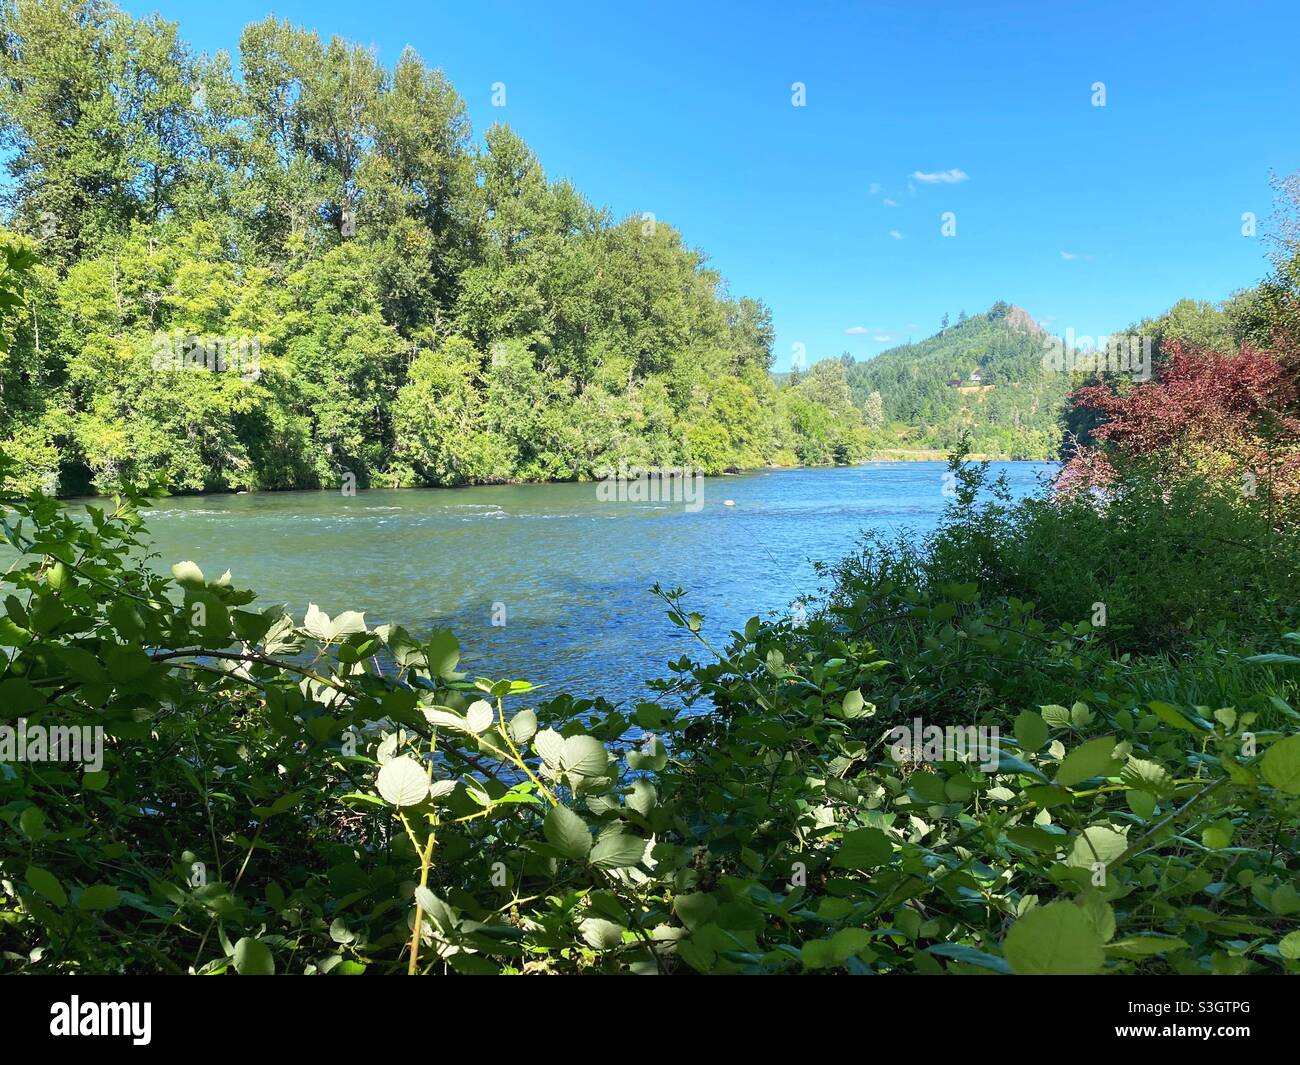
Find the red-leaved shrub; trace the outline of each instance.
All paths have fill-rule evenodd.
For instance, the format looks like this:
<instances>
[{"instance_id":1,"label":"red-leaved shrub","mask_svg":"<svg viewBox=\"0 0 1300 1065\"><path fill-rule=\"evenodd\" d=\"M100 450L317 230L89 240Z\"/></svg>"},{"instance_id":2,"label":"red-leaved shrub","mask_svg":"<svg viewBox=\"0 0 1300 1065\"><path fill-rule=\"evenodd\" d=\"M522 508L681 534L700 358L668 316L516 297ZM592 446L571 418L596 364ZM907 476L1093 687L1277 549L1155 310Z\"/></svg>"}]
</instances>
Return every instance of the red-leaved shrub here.
<instances>
[{"instance_id":1,"label":"red-leaved shrub","mask_svg":"<svg viewBox=\"0 0 1300 1065\"><path fill-rule=\"evenodd\" d=\"M1105 385L1084 386L1072 395L1074 405L1099 413L1104 420L1092 433L1095 445L1075 450L1057 480L1058 490L1069 492L1111 486L1116 476L1116 465L1127 459L1151 460L1171 476L1194 472L1217 479L1230 479L1252 494L1266 488L1277 498L1300 496L1300 393L1295 372L1275 354L1244 344L1235 356L1200 352L1172 343L1155 379L1118 394Z\"/></svg>"}]
</instances>

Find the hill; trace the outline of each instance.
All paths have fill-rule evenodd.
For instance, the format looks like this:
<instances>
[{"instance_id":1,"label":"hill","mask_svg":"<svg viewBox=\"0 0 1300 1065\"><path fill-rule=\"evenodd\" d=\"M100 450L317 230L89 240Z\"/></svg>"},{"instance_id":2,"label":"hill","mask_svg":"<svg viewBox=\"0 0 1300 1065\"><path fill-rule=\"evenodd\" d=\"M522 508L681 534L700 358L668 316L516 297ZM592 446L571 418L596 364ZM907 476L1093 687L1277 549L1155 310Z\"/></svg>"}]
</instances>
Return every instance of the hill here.
<instances>
[{"instance_id":1,"label":"hill","mask_svg":"<svg viewBox=\"0 0 1300 1065\"><path fill-rule=\"evenodd\" d=\"M945 449L956 443L963 429L969 431L974 452L1018 458L1055 458L1061 441L1060 417L1071 386L1071 375L1044 369L1042 362L1047 335L1024 309L999 301L984 314L973 316L924 340L886 350L870 360L847 366L846 375L854 402L870 423L895 442L880 446Z\"/></svg>"}]
</instances>

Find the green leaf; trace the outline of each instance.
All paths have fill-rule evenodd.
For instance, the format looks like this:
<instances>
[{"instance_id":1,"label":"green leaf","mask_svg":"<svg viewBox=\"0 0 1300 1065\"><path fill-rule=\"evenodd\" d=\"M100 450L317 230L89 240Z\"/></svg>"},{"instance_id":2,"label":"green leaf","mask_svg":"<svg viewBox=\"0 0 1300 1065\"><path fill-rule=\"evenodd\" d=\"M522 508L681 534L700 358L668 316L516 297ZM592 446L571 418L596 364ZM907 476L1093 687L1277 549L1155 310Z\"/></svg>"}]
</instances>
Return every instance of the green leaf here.
<instances>
[{"instance_id":1,"label":"green leaf","mask_svg":"<svg viewBox=\"0 0 1300 1065\"><path fill-rule=\"evenodd\" d=\"M1175 790L1174 779L1164 767L1153 761L1130 757L1120 771L1120 781L1130 787L1149 792L1158 798L1164 798L1172 795Z\"/></svg>"},{"instance_id":2,"label":"green leaf","mask_svg":"<svg viewBox=\"0 0 1300 1065\"><path fill-rule=\"evenodd\" d=\"M631 792L625 800L627 806L644 817L648 817L655 806L657 801L657 791L651 782L645 779L638 779L633 783Z\"/></svg>"},{"instance_id":3,"label":"green leaf","mask_svg":"<svg viewBox=\"0 0 1300 1065\"><path fill-rule=\"evenodd\" d=\"M430 725L442 728L450 728L462 732L472 734L472 730L465 717L445 707L439 706L421 707L421 712Z\"/></svg>"},{"instance_id":4,"label":"green leaf","mask_svg":"<svg viewBox=\"0 0 1300 1065\"><path fill-rule=\"evenodd\" d=\"M1164 722L1183 731L1194 732L1200 731L1178 708L1162 701L1152 701L1147 703L1148 707Z\"/></svg>"},{"instance_id":5,"label":"green leaf","mask_svg":"<svg viewBox=\"0 0 1300 1065\"><path fill-rule=\"evenodd\" d=\"M999 774L1025 774L1041 780L1046 780L1045 775L1038 769L1007 751L996 747L991 753L995 754L997 763L994 771ZM1070 798L1067 792L1066 798Z\"/></svg>"},{"instance_id":6,"label":"green leaf","mask_svg":"<svg viewBox=\"0 0 1300 1065\"><path fill-rule=\"evenodd\" d=\"M881 865L889 861L893 853L892 845L885 833L876 828L867 827L855 830L845 834L836 853L832 864L837 867L861 870Z\"/></svg>"},{"instance_id":7,"label":"green leaf","mask_svg":"<svg viewBox=\"0 0 1300 1065\"><path fill-rule=\"evenodd\" d=\"M1156 806L1157 801L1155 796L1148 792L1140 790L1130 790L1125 793L1126 801L1133 813L1146 820L1151 818Z\"/></svg>"},{"instance_id":8,"label":"green leaf","mask_svg":"<svg viewBox=\"0 0 1300 1065\"><path fill-rule=\"evenodd\" d=\"M660 771L667 765L667 751L661 740L656 736L652 736L643 746L641 750L628 752L627 763L632 770L650 770L656 772Z\"/></svg>"},{"instance_id":9,"label":"green leaf","mask_svg":"<svg viewBox=\"0 0 1300 1065\"><path fill-rule=\"evenodd\" d=\"M1025 710L1018 715L1014 723L1014 733L1023 750L1027 752L1036 752L1046 743L1049 736L1049 729L1043 718L1038 714L1030 710Z\"/></svg>"},{"instance_id":10,"label":"green leaf","mask_svg":"<svg viewBox=\"0 0 1300 1065\"><path fill-rule=\"evenodd\" d=\"M686 928L693 930L710 921L718 909L718 900L710 894L701 892L678 895L673 901L673 909Z\"/></svg>"},{"instance_id":11,"label":"green leaf","mask_svg":"<svg viewBox=\"0 0 1300 1065\"><path fill-rule=\"evenodd\" d=\"M1117 925L1114 909L1097 890L1091 889L1075 901L1094 924L1103 942L1107 942L1114 936Z\"/></svg>"},{"instance_id":12,"label":"green leaf","mask_svg":"<svg viewBox=\"0 0 1300 1065\"><path fill-rule=\"evenodd\" d=\"M1054 854L1064 846L1068 839L1065 834L1049 832L1034 825L1021 825L1006 830L1006 836L1012 843L1046 854Z\"/></svg>"},{"instance_id":13,"label":"green leaf","mask_svg":"<svg viewBox=\"0 0 1300 1065\"><path fill-rule=\"evenodd\" d=\"M1003 943L1003 953L1014 972L1019 975L1090 975L1099 972L1104 964L1103 941L1092 919L1072 902L1060 901L1031 909L1012 926Z\"/></svg>"},{"instance_id":14,"label":"green leaf","mask_svg":"<svg viewBox=\"0 0 1300 1065\"><path fill-rule=\"evenodd\" d=\"M1055 782L1060 786L1070 787L1095 776L1108 775L1114 767L1112 752L1116 744L1115 737L1106 736L1090 740L1069 753L1062 763L1056 774Z\"/></svg>"},{"instance_id":15,"label":"green leaf","mask_svg":"<svg viewBox=\"0 0 1300 1065\"><path fill-rule=\"evenodd\" d=\"M45 869L31 864L26 871L25 878L34 891L45 898L56 906L62 907L67 905L67 896L57 877Z\"/></svg>"},{"instance_id":16,"label":"green leaf","mask_svg":"<svg viewBox=\"0 0 1300 1065\"><path fill-rule=\"evenodd\" d=\"M440 630L433 633L425 646L428 668L433 676L450 679L459 661L460 653L460 644L451 631Z\"/></svg>"},{"instance_id":17,"label":"green leaf","mask_svg":"<svg viewBox=\"0 0 1300 1065\"><path fill-rule=\"evenodd\" d=\"M118 889L111 885L100 884L91 886L82 891L77 901L77 907L82 910L92 910L101 911L113 909L119 905L120 897Z\"/></svg>"},{"instance_id":18,"label":"green leaf","mask_svg":"<svg viewBox=\"0 0 1300 1065\"><path fill-rule=\"evenodd\" d=\"M635 836L615 832L603 836L597 840L590 854L590 862L598 867L609 869L636 866L641 860L645 851L645 841Z\"/></svg>"},{"instance_id":19,"label":"green leaf","mask_svg":"<svg viewBox=\"0 0 1300 1065\"><path fill-rule=\"evenodd\" d=\"M1294 931L1285 936L1278 944L1278 948L1281 955L1288 960L1296 960L1300 959L1300 931Z\"/></svg>"},{"instance_id":20,"label":"green leaf","mask_svg":"<svg viewBox=\"0 0 1300 1065\"><path fill-rule=\"evenodd\" d=\"M353 611L346 611L333 619L329 632L329 641L334 642L345 638L351 635L366 632L364 613Z\"/></svg>"},{"instance_id":21,"label":"green leaf","mask_svg":"<svg viewBox=\"0 0 1300 1065\"><path fill-rule=\"evenodd\" d=\"M873 717L877 709L875 704L865 701L860 689L854 689L847 692L843 698L840 708L841 715L847 720L854 720Z\"/></svg>"},{"instance_id":22,"label":"green leaf","mask_svg":"<svg viewBox=\"0 0 1300 1065\"><path fill-rule=\"evenodd\" d=\"M44 706L45 698L37 688L24 678L11 678L0 682L0 719L10 719L17 718L29 711Z\"/></svg>"},{"instance_id":23,"label":"green leaf","mask_svg":"<svg viewBox=\"0 0 1300 1065\"><path fill-rule=\"evenodd\" d=\"M1270 746L1261 761L1261 770L1266 781L1287 794L1300 794L1300 735L1293 735Z\"/></svg>"},{"instance_id":24,"label":"green leaf","mask_svg":"<svg viewBox=\"0 0 1300 1065\"><path fill-rule=\"evenodd\" d=\"M835 964L834 950L829 940L810 940L802 945L800 952L802 964L808 969L816 969L827 968Z\"/></svg>"},{"instance_id":25,"label":"green leaf","mask_svg":"<svg viewBox=\"0 0 1300 1065\"><path fill-rule=\"evenodd\" d=\"M1070 710L1057 704L1039 706L1043 717L1048 726L1059 728L1068 728L1071 723L1071 715Z\"/></svg>"},{"instance_id":26,"label":"green leaf","mask_svg":"<svg viewBox=\"0 0 1300 1065\"><path fill-rule=\"evenodd\" d=\"M551 808L543 823L543 832L546 839L566 857L574 859L585 859L591 851L592 841L587 825L581 817L564 805L558 805Z\"/></svg>"},{"instance_id":27,"label":"green leaf","mask_svg":"<svg viewBox=\"0 0 1300 1065\"><path fill-rule=\"evenodd\" d=\"M22 832L29 840L38 841L46 836L46 818L44 814L38 807L30 806L21 813L19 820L19 825Z\"/></svg>"},{"instance_id":28,"label":"green leaf","mask_svg":"<svg viewBox=\"0 0 1300 1065\"><path fill-rule=\"evenodd\" d=\"M592 947L597 950L610 950L622 944L623 940L624 927L611 921L596 917L589 917L580 922L579 931L583 939Z\"/></svg>"},{"instance_id":29,"label":"green leaf","mask_svg":"<svg viewBox=\"0 0 1300 1065\"><path fill-rule=\"evenodd\" d=\"M275 965L273 956L269 948L258 939L246 937L236 942L233 959L236 971L241 975L275 975Z\"/></svg>"},{"instance_id":30,"label":"green leaf","mask_svg":"<svg viewBox=\"0 0 1300 1065\"><path fill-rule=\"evenodd\" d=\"M564 742L560 763L565 771L578 776L590 778L601 777L609 768L609 755L603 744L592 736L579 735L568 737Z\"/></svg>"},{"instance_id":31,"label":"green leaf","mask_svg":"<svg viewBox=\"0 0 1300 1065\"><path fill-rule=\"evenodd\" d=\"M425 800L429 793L429 780L424 768L413 758L404 755L390 760L380 769L376 784L380 795L392 805L399 808L417 805Z\"/></svg>"},{"instance_id":32,"label":"green leaf","mask_svg":"<svg viewBox=\"0 0 1300 1065\"><path fill-rule=\"evenodd\" d=\"M467 723L471 731L477 735L489 729L495 720L495 714L491 704L484 700L476 700L468 709L466 716Z\"/></svg>"},{"instance_id":33,"label":"green leaf","mask_svg":"<svg viewBox=\"0 0 1300 1065\"><path fill-rule=\"evenodd\" d=\"M849 927L839 930L830 939L831 955L835 963L841 964L862 951L870 944L871 933L862 928Z\"/></svg>"},{"instance_id":34,"label":"green leaf","mask_svg":"<svg viewBox=\"0 0 1300 1065\"><path fill-rule=\"evenodd\" d=\"M331 619L314 603L310 603L304 616L304 622L302 627L306 632L319 641L328 643L332 626Z\"/></svg>"},{"instance_id":35,"label":"green leaf","mask_svg":"<svg viewBox=\"0 0 1300 1065\"><path fill-rule=\"evenodd\" d=\"M431 783L429 791L429 796L430 800L436 803L445 798L454 792L457 786L456 780L439 780Z\"/></svg>"},{"instance_id":36,"label":"green leaf","mask_svg":"<svg viewBox=\"0 0 1300 1065\"><path fill-rule=\"evenodd\" d=\"M533 709L524 709L514 714L509 723L508 729L511 740L521 748L530 742L537 733L538 729L537 715Z\"/></svg>"},{"instance_id":37,"label":"green leaf","mask_svg":"<svg viewBox=\"0 0 1300 1065\"><path fill-rule=\"evenodd\" d=\"M563 758L564 750L564 738L550 728L537 733L533 741L534 749L547 765L553 769L559 769Z\"/></svg>"},{"instance_id":38,"label":"green leaf","mask_svg":"<svg viewBox=\"0 0 1300 1065\"><path fill-rule=\"evenodd\" d=\"M1072 793L1065 789L1054 785L1042 785L1025 788L1025 796L1036 805L1045 809L1072 802L1073 798Z\"/></svg>"},{"instance_id":39,"label":"green leaf","mask_svg":"<svg viewBox=\"0 0 1300 1065\"><path fill-rule=\"evenodd\" d=\"M1094 825L1086 828L1076 838L1067 862L1069 866L1077 868L1092 868L1094 864L1099 862L1108 864L1128 847L1127 837L1107 825Z\"/></svg>"}]
</instances>

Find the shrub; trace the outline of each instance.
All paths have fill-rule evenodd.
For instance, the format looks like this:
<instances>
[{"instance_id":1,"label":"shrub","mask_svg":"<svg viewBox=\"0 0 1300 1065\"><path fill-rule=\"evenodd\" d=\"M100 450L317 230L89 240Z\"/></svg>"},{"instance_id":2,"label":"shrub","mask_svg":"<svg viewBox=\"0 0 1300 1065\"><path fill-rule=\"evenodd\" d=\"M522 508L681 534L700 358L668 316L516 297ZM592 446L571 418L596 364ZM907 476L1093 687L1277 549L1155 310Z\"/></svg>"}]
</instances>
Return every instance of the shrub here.
<instances>
[{"instance_id":1,"label":"shrub","mask_svg":"<svg viewBox=\"0 0 1300 1065\"><path fill-rule=\"evenodd\" d=\"M1219 705L1156 700L1139 664L1113 658L1086 626L1049 626L1021 602L982 603L971 585L928 589L908 608L917 639L909 660L887 661L838 604L803 627L755 618L717 649L679 591L657 589L673 621L698 638L706 661L685 658L634 708L560 697L538 702L528 682L465 677L451 633L415 638L399 627L370 628L361 614L253 612L253 594L180 562L166 578L149 569L137 496L78 520L44 497L2 499L4 537L19 556L5 574L0 632L0 704L7 729L103 728L102 766L14 756L0 781L0 946L5 970L33 972L779 972L1300 972L1294 932L1300 745L1286 677L1300 657L1220 654L1227 699ZM885 731L915 712L1007 727L988 773L948 752L915 763L886 744ZM945 702L953 655L971 657L961 671L990 678L993 696L965 708ZM991 680L1024 672L1057 696L1036 706Z\"/></svg>"}]
</instances>

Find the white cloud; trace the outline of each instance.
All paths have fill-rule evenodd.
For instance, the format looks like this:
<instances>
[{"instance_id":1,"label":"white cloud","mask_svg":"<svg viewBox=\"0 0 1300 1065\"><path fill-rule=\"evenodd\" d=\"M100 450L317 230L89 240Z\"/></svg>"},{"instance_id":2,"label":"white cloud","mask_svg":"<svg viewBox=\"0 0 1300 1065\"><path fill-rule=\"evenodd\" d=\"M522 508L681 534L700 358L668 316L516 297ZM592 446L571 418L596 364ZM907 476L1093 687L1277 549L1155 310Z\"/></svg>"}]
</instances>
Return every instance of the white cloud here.
<instances>
[{"instance_id":1,"label":"white cloud","mask_svg":"<svg viewBox=\"0 0 1300 1065\"><path fill-rule=\"evenodd\" d=\"M905 239L904 235L896 229L892 229L888 232L890 237L896 240L901 240Z\"/></svg>"},{"instance_id":2,"label":"white cloud","mask_svg":"<svg viewBox=\"0 0 1300 1065\"><path fill-rule=\"evenodd\" d=\"M845 335L862 335L871 332L868 328L860 326L856 326L845 329Z\"/></svg>"},{"instance_id":3,"label":"white cloud","mask_svg":"<svg viewBox=\"0 0 1300 1065\"><path fill-rule=\"evenodd\" d=\"M875 195L882 191L882 187L879 183L873 182L869 185L869 195Z\"/></svg>"},{"instance_id":4,"label":"white cloud","mask_svg":"<svg viewBox=\"0 0 1300 1065\"><path fill-rule=\"evenodd\" d=\"M1066 251L1062 250L1060 253L1061 258L1066 261L1074 261L1079 260L1088 261L1092 261L1092 256L1087 254Z\"/></svg>"},{"instance_id":5,"label":"white cloud","mask_svg":"<svg viewBox=\"0 0 1300 1065\"><path fill-rule=\"evenodd\" d=\"M898 206L897 202L892 199L887 198L882 201L884 205L892 207Z\"/></svg>"},{"instance_id":6,"label":"white cloud","mask_svg":"<svg viewBox=\"0 0 1300 1065\"><path fill-rule=\"evenodd\" d=\"M879 334L872 337L872 341L883 343L892 341L894 338L888 334Z\"/></svg>"},{"instance_id":7,"label":"white cloud","mask_svg":"<svg viewBox=\"0 0 1300 1065\"><path fill-rule=\"evenodd\" d=\"M969 175L964 171L957 168L952 168L945 171L930 173L916 171L912 174L913 178L924 183L934 183L953 184L968 181Z\"/></svg>"}]
</instances>

